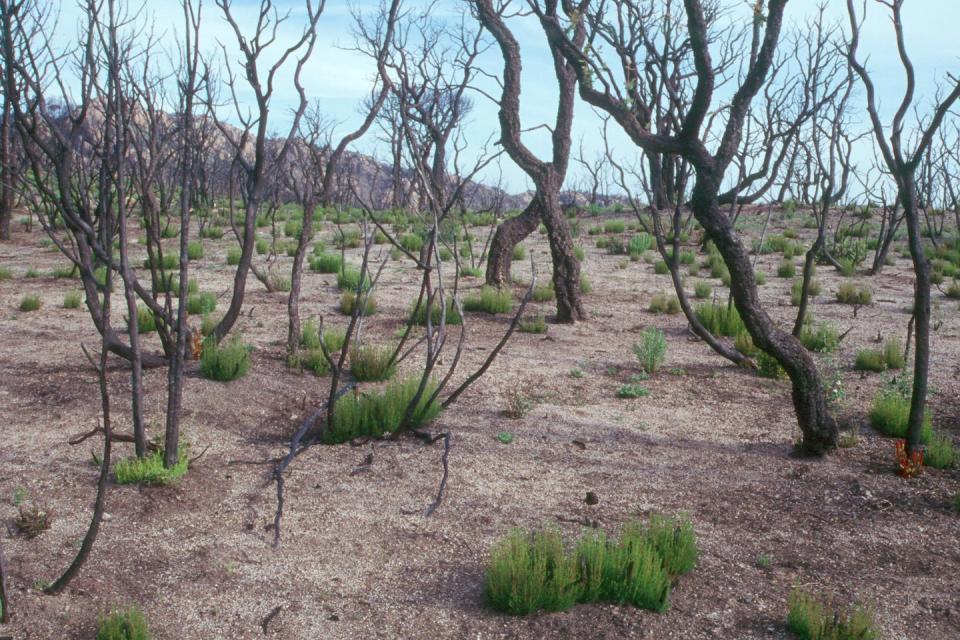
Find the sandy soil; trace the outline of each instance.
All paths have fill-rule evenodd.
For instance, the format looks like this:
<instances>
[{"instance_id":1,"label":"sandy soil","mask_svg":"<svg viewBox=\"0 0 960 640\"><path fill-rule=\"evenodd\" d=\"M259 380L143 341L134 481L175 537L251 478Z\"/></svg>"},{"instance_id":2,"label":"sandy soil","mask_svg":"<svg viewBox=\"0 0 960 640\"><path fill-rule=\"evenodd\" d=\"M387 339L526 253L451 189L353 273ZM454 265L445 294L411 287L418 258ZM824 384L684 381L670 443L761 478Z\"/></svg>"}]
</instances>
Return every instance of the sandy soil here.
<instances>
[{"instance_id":1,"label":"sandy soil","mask_svg":"<svg viewBox=\"0 0 960 640\"><path fill-rule=\"evenodd\" d=\"M268 462L283 454L297 423L323 399L329 381L287 370L284 361L285 295L267 293L252 279L239 331L255 348L250 375L228 384L203 380L192 366L185 392L185 430L195 452L207 450L178 485L159 488L111 486L104 525L88 564L63 596L45 597L36 587L56 577L71 560L88 525L98 469L90 463L96 440L72 447L66 440L95 426L99 410L98 388L79 346L97 347L97 337L85 310L63 310L62 296L78 284L48 275L64 258L40 245L41 233L17 231L14 243L0 246L0 263L15 275L0 285L0 516L6 527L2 544L12 576L13 620L0 631L15 638L92 638L98 614L125 603L140 603L157 638L785 638L786 599L794 584L874 604L885 638L942 639L960 637L960 520L952 505L960 486L958 472L932 471L906 482L893 472L893 443L870 430L864 414L883 377L852 372L854 354L878 336L905 336L912 282L909 261L901 258L872 283L876 302L853 318L851 308L833 302L840 277L821 267L824 290L812 312L849 332L835 356L842 366L847 397L843 412L860 442L818 461L790 457L798 435L786 382L767 380L728 364L690 336L683 317L648 313L650 296L671 286L644 261L622 265L583 236L593 293L585 298L592 321L572 326L550 325L548 335L517 334L489 373L430 428L453 432L448 494L432 518L422 516L439 482L441 449L409 438L310 449L289 468L282 546L271 548L275 495ZM489 546L512 527L558 526L572 538L587 524L615 531L626 519L655 511L690 513L703 551L698 568L678 581L665 615L612 605L578 606L566 613L513 618L486 608L481 587ZM960 314L955 303L937 292L931 405L936 425L960 440ZM639 370L629 347L648 324L664 328L669 344L665 369L646 382L649 398L618 400L614 391ZM390 340L410 304L416 276L410 267L386 269L369 333ZM458 379L472 371L497 341L508 318L469 315L470 341ZM307 273L304 288L304 315L326 315L328 324L340 322L334 277ZM52 528L32 540L15 534L13 496L23 494L53 513ZM202 290L226 293L232 268L224 266L227 241L207 241L205 258L197 262ZM774 277L779 255L760 258L769 283L760 289L773 317L792 324L788 281ZM154 435L162 430L165 373L148 372L147 411ZM129 431L125 372L118 365L110 376L118 427ZM519 387L536 403L519 421L503 417L505 393ZM526 241L544 275L550 258L543 235ZM41 295L41 311L21 314L17 305L26 291ZM508 446L496 441L499 430L516 435ZM585 505L586 491L596 492L600 504ZM528 279L529 265L517 265L516 274ZM261 622L278 606L264 633ZM42 277L24 279L28 266ZM549 314L552 303L534 305Z\"/></svg>"}]
</instances>

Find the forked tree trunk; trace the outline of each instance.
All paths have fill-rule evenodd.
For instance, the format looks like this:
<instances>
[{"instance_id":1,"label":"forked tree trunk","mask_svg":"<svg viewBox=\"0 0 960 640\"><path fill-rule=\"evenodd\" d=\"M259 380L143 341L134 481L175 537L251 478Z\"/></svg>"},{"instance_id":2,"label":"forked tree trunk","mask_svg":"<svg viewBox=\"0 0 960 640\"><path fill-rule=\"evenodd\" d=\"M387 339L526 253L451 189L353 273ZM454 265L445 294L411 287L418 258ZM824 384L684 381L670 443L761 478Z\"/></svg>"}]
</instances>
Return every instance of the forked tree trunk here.
<instances>
[{"instance_id":1,"label":"forked tree trunk","mask_svg":"<svg viewBox=\"0 0 960 640\"><path fill-rule=\"evenodd\" d=\"M491 241L488 252L486 275L486 283L492 286L500 287L509 283L513 251L514 247L536 230L540 222L540 203L535 197L520 215L503 221L497 228Z\"/></svg>"},{"instance_id":2,"label":"forked tree trunk","mask_svg":"<svg viewBox=\"0 0 960 640\"><path fill-rule=\"evenodd\" d=\"M313 231L313 222L316 205L308 202L304 204L303 222L302 229L296 252L294 256L294 262L291 273L291 286L288 298L288 328L287 353L289 357L294 358L298 355L300 342L301 325L299 311L299 306L303 269L303 265Z\"/></svg>"},{"instance_id":3,"label":"forked tree trunk","mask_svg":"<svg viewBox=\"0 0 960 640\"><path fill-rule=\"evenodd\" d=\"M570 229L557 197L558 190L547 190L536 197L543 203L540 207L542 220L547 230L550 245L553 268L553 282L556 296L557 322L568 323L588 319L582 305L580 285L580 265L574 254L574 248Z\"/></svg>"},{"instance_id":4,"label":"forked tree trunk","mask_svg":"<svg viewBox=\"0 0 960 640\"><path fill-rule=\"evenodd\" d=\"M735 305L756 346L774 357L790 377L792 384L792 396L799 427L803 435L802 449L807 453L818 455L836 447L838 435L837 424L828 408L820 375L811 356L797 338L777 327L763 308L759 299L750 257L721 209L715 194L714 181L698 172L697 181L693 191L692 208L695 216L719 250L731 274L731 291Z\"/></svg>"}]
</instances>

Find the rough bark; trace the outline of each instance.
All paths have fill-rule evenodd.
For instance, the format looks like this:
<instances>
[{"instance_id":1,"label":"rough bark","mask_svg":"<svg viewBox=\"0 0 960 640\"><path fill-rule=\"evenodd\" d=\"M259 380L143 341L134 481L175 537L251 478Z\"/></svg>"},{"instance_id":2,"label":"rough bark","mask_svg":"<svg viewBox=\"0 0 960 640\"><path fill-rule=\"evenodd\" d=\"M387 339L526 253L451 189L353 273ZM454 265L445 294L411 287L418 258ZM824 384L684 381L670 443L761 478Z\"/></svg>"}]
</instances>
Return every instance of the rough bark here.
<instances>
[{"instance_id":1,"label":"rough bark","mask_svg":"<svg viewBox=\"0 0 960 640\"><path fill-rule=\"evenodd\" d=\"M503 221L497 228L491 241L488 251L486 274L486 284L499 287L509 284L513 249L517 245L537 229L541 219L539 199L534 198L520 215Z\"/></svg>"}]
</instances>

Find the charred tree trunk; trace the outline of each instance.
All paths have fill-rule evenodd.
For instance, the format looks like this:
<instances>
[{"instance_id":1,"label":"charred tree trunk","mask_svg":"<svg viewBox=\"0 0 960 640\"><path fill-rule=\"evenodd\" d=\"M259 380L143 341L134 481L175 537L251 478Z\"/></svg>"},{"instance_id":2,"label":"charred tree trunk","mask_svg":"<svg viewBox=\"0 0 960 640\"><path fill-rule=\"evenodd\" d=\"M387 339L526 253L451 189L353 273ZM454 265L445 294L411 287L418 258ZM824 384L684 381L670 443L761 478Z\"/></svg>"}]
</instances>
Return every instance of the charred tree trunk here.
<instances>
[{"instance_id":1,"label":"charred tree trunk","mask_svg":"<svg viewBox=\"0 0 960 640\"><path fill-rule=\"evenodd\" d=\"M582 304L580 286L580 265L574 254L574 248L569 226L559 202L558 190L549 190L537 195L537 199L541 201L541 218L547 230L550 245L553 268L553 282L556 296L557 322L568 323L585 320L587 316Z\"/></svg>"},{"instance_id":2,"label":"charred tree trunk","mask_svg":"<svg viewBox=\"0 0 960 640\"><path fill-rule=\"evenodd\" d=\"M513 251L514 247L521 242L538 228L541 218L539 200L535 197L520 215L506 220L499 225L491 241L488 253L486 275L486 284L499 287L509 283Z\"/></svg>"},{"instance_id":3,"label":"charred tree trunk","mask_svg":"<svg viewBox=\"0 0 960 640\"><path fill-rule=\"evenodd\" d=\"M299 306L304 259L313 233L313 224L316 205L308 201L304 206L302 230L294 258L294 262L291 273L291 285L288 300L288 328L287 353L290 358L294 359L298 356L300 343L301 326L299 310Z\"/></svg>"},{"instance_id":4,"label":"charred tree trunk","mask_svg":"<svg viewBox=\"0 0 960 640\"><path fill-rule=\"evenodd\" d=\"M711 178L698 171L697 182L693 190L692 205L694 215L715 243L731 273L731 293L736 307L755 344L776 359L791 378L793 402L799 426L803 436L803 448L806 453L818 455L837 446L838 426L828 408L821 378L813 360L803 345L792 335L778 328L763 308L759 300L752 264L748 253L737 238L734 230L720 208Z\"/></svg>"}]
</instances>

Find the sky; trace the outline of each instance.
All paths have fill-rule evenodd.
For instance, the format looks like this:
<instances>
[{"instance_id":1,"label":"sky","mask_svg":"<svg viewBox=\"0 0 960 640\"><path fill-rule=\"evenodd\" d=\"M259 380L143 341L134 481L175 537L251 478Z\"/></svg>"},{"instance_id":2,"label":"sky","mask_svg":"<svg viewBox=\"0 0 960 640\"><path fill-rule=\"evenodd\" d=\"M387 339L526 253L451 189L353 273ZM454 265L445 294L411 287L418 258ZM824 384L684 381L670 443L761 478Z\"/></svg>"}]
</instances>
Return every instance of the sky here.
<instances>
[{"instance_id":1,"label":"sky","mask_svg":"<svg viewBox=\"0 0 960 640\"><path fill-rule=\"evenodd\" d=\"M361 119L358 107L372 86L375 70L370 59L354 50L354 14L369 15L379 7L375 0L328 0L320 21L317 47L304 73L307 94L344 132L356 126ZM956 37L956 25L960 23L960 3L955 0L906 0L903 11L907 46L917 72L920 114L928 112L938 84L946 83L948 74L960 75L960 44ZM520 44L523 60L521 119L525 129L553 121L556 109L556 86L546 41L537 23L529 18L509 22ZM881 109L887 115L894 111L903 93L903 73L897 57L888 10L874 0L868 0L866 21L862 33L861 60L866 60L877 86ZM213 0L203 0L202 49L208 56L224 61L219 43L236 50L235 37ZM174 0L143 0L143 21L151 22L162 43L173 44L182 20L178 2ZM574 151L582 143L588 158L602 152L598 117L578 99L574 127ZM471 143L478 144L497 132L497 106L477 92L468 128ZM507 191L517 193L530 188L529 180L506 156L483 176L488 183L502 180ZM281 74L271 112L272 130L282 131L296 98L290 77ZM304 17L304 0L275 0L280 12L291 12L279 35L278 45L298 37ZM785 16L785 31L801 27L823 0L789 0ZM81 23L82 9L72 0L65 0L60 7L58 38L76 37L77 25ZM456 20L469 3L465 0L435 0L430 14L439 19ZM256 0L233 0L234 11L242 29L252 30L260 2ZM352 148L383 157L383 148L373 130ZM846 1L828 0L826 14L847 28ZM546 154L549 150L547 133L543 130L526 135L525 140L534 151ZM488 73L499 74L503 67L496 48L482 58L482 64ZM748 0L725 0L735 19L749 17ZM636 149L620 134L613 138L617 154L636 154ZM857 91L852 102L857 115L865 115L863 90ZM567 186L577 181L578 169L572 162ZM404 0L407 8L422 6L425 0ZM857 0L857 9L862 13L862 0ZM242 99L249 100L249 94L241 94ZM229 60L236 65L235 54Z\"/></svg>"}]
</instances>

